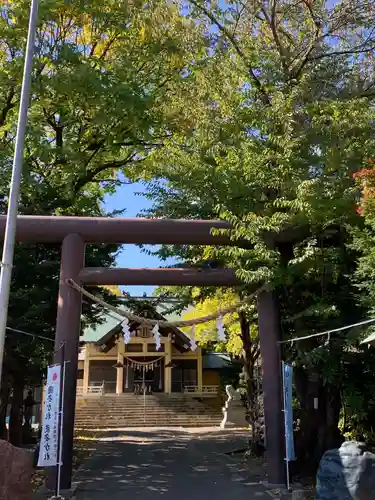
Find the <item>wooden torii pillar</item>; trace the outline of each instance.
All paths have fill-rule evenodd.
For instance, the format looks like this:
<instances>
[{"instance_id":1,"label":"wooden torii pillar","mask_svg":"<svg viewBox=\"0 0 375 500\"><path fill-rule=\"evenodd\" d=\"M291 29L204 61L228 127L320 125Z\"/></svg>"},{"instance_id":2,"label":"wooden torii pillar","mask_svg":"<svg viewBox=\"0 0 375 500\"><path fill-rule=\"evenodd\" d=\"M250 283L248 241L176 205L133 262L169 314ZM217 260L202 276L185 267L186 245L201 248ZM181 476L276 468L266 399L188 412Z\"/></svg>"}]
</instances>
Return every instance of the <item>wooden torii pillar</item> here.
<instances>
[{"instance_id":1,"label":"wooden torii pillar","mask_svg":"<svg viewBox=\"0 0 375 500\"><path fill-rule=\"evenodd\" d=\"M61 473L61 489L70 489L72 474L73 440L81 310L82 300L81 294L67 284L66 280L71 278L82 285L161 285L222 286L234 286L240 284L232 269L124 269L84 268L85 244L179 244L202 245L228 245L233 244L226 235L213 236L212 229L230 228L229 224L223 221L150 219L20 216L17 221L16 242L33 243L62 243L57 321L56 325L55 348L56 352L54 362L60 362L61 353L60 346L64 342L66 367L63 425L64 435L62 446L63 462ZM280 360L277 354L277 342L281 338L272 296L268 292L258 296L259 327L263 367L264 408L267 440L267 451L269 466L268 475L271 483L284 483L283 416L282 409ZM4 236L6 216L0 216L0 236ZM54 474L49 477L49 486L54 486Z\"/></svg>"}]
</instances>

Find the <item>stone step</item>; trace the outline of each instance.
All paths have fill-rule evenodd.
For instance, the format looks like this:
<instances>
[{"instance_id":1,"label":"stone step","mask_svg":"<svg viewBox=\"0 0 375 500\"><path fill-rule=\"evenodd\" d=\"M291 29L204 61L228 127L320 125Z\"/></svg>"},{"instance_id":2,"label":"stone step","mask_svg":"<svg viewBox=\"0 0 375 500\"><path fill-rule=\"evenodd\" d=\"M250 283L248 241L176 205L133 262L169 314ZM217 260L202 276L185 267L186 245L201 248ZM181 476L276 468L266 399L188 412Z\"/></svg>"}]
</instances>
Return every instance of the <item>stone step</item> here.
<instances>
[{"instance_id":1,"label":"stone step","mask_svg":"<svg viewBox=\"0 0 375 500\"><path fill-rule=\"evenodd\" d=\"M120 413L121 412L129 413L134 412L141 412L145 409L152 412L157 412L159 411L167 413L189 413L200 414L204 413L209 414L213 414L221 411L219 410L216 411L208 409L200 409L178 408L152 408L145 406L146 407L128 408L119 408L115 407L101 408L77 408L77 411L80 411L85 414L92 413L92 414L111 411Z\"/></svg>"},{"instance_id":2,"label":"stone step","mask_svg":"<svg viewBox=\"0 0 375 500\"><path fill-rule=\"evenodd\" d=\"M108 407L125 408L139 408L144 406L143 402L139 404L120 404L116 403L103 405L95 404L83 404L75 405L79 408L104 408ZM166 405L158 404L151 404L146 402L146 406L152 408L182 408L197 409L202 409L202 407L206 409L212 409L214 410L221 407L214 408L212 407L201 405L185 405L175 404L177 405L170 404Z\"/></svg>"},{"instance_id":3,"label":"stone step","mask_svg":"<svg viewBox=\"0 0 375 500\"><path fill-rule=\"evenodd\" d=\"M167 416L146 414L146 418L155 420L162 419L166 421L177 420L220 420L223 418L219 415L215 416L203 416L199 418L195 416L193 419L191 415L181 416L175 416L171 415ZM88 419L82 416L77 416L75 419L76 422L81 421L86 421L109 420L134 420L143 419L145 415L141 414L136 416L129 416L125 417L121 415L113 416L102 416L92 417Z\"/></svg>"},{"instance_id":4,"label":"stone step","mask_svg":"<svg viewBox=\"0 0 375 500\"><path fill-rule=\"evenodd\" d=\"M126 427L129 425L157 425L161 426L176 425L184 426L186 425L192 427L204 425L208 427L212 425L220 425L221 420L212 419L206 420L148 420L139 419L135 420L105 420L91 421L75 422L75 427L80 428L84 428L88 426L95 427L117 426Z\"/></svg>"},{"instance_id":5,"label":"stone step","mask_svg":"<svg viewBox=\"0 0 375 500\"><path fill-rule=\"evenodd\" d=\"M170 428L175 427L179 428L212 427L220 427L220 422L214 422L210 421L206 422L179 422L167 423L160 421L156 422L144 421L131 422L125 421L127 422L119 422L97 423L93 423L82 425L76 425L75 430L82 429L86 430L91 429L120 428L135 427L165 427Z\"/></svg>"},{"instance_id":6,"label":"stone step","mask_svg":"<svg viewBox=\"0 0 375 500\"><path fill-rule=\"evenodd\" d=\"M115 395L87 395L78 397L77 401L87 400L94 401L108 401L112 400L121 401L127 401L131 400L135 401L143 399L144 395L133 395L129 396L119 395L113 394ZM150 400L159 401L184 401L200 402L202 399L219 400L219 398L204 398L188 396L181 396L175 397L167 395L168 396L152 395L146 395L146 399Z\"/></svg>"},{"instance_id":7,"label":"stone step","mask_svg":"<svg viewBox=\"0 0 375 500\"><path fill-rule=\"evenodd\" d=\"M199 418L197 416L185 415L187 416L159 415L154 415L146 414L146 417L150 419L152 418L156 420L159 419L168 420L193 420L191 419L198 420L207 420L220 419L223 417L219 416L203 416ZM75 420L76 422L80 421L101 420L111 420L109 419L118 420L135 420L144 418L144 414L140 414L136 416L113 415L97 416L96 418L92 417L88 419L83 416L76 416Z\"/></svg>"},{"instance_id":8,"label":"stone step","mask_svg":"<svg viewBox=\"0 0 375 500\"><path fill-rule=\"evenodd\" d=\"M126 427L129 425L139 426L140 425L149 425L168 426L172 425L193 427L198 426L213 426L220 425L222 419L209 419L205 420L187 419L183 420L175 419L171 420L161 419L146 419L140 418L135 420L133 419L108 419L93 421L75 421L75 428L97 427L116 426Z\"/></svg>"},{"instance_id":9,"label":"stone step","mask_svg":"<svg viewBox=\"0 0 375 500\"><path fill-rule=\"evenodd\" d=\"M142 408L146 406L150 408L155 408L178 409L178 408L182 409L186 408L187 409L194 410L211 409L214 411L221 407L214 408L207 406L202 405L197 406L189 405L153 405L149 404L143 405L145 404L133 405L122 405L113 403L115 404L101 405L86 405L82 404L77 406L77 408L106 408L110 407L123 408Z\"/></svg>"},{"instance_id":10,"label":"stone step","mask_svg":"<svg viewBox=\"0 0 375 500\"><path fill-rule=\"evenodd\" d=\"M175 407L171 406L165 407L160 405L160 406L141 405L137 406L124 406L118 405L98 406L94 406L88 405L86 406L78 406L77 409L81 409L84 411L88 410L95 411L105 410L108 408L114 408L122 410L133 410L142 409L145 407L152 410L156 410L161 409L167 411L193 411L197 412L204 411L211 411L216 412L219 408L216 409L208 407L201 407L203 408L198 407L178 406Z\"/></svg>"},{"instance_id":11,"label":"stone step","mask_svg":"<svg viewBox=\"0 0 375 500\"><path fill-rule=\"evenodd\" d=\"M153 406L143 405L130 407L124 406L125 407L114 405L110 405L106 406L97 407L93 406L80 406L76 408L85 411L98 411L105 410L109 408L114 408L118 409L122 411L129 411L142 409L146 407L151 410L156 410L160 409L166 411L190 411L198 413L202 411L210 411L214 412L222 409L214 409L206 407L201 408L185 407L172 407L174 406L168 407L159 406L151 407Z\"/></svg>"},{"instance_id":12,"label":"stone step","mask_svg":"<svg viewBox=\"0 0 375 500\"><path fill-rule=\"evenodd\" d=\"M216 416L220 416L220 413L210 414L200 414L200 415L188 413L165 413L159 412L161 413L144 412L130 413L125 414L120 412L118 413L113 413L107 412L109 413L102 413L81 415L77 413L76 417L89 418L106 418L110 417L117 418L115 417L130 418L135 418L141 415L142 417L144 413L148 415L157 417L186 418L190 417L199 418L200 416L203 418L213 418Z\"/></svg>"},{"instance_id":13,"label":"stone step","mask_svg":"<svg viewBox=\"0 0 375 500\"><path fill-rule=\"evenodd\" d=\"M79 401L77 402L77 406L84 404L91 404L99 406L116 404L117 405L127 406L128 405L138 405L143 404L143 398L138 401L124 401L120 400L106 401L89 401L91 400ZM183 406L187 405L192 406L199 406L204 403L187 401L188 402L174 401L164 401L166 402L153 401L146 398L146 403L151 405L160 406L176 406L181 405Z\"/></svg>"},{"instance_id":14,"label":"stone step","mask_svg":"<svg viewBox=\"0 0 375 500\"><path fill-rule=\"evenodd\" d=\"M189 425L193 427L197 425L212 425L216 424L219 425L221 421L220 419L194 420L189 419L181 420L176 419L172 420L154 419L140 419L117 419L105 420L75 421L75 427L97 426L116 425L121 425L125 427L129 424L135 425L140 424L147 423L147 424L151 423L159 425Z\"/></svg>"},{"instance_id":15,"label":"stone step","mask_svg":"<svg viewBox=\"0 0 375 500\"><path fill-rule=\"evenodd\" d=\"M157 415L158 416L152 415L147 415L146 413L146 418L156 420L162 420L166 421L175 420L221 420L223 417L217 416L202 417L200 418L192 417L188 415L184 417L169 416ZM143 420L144 415L140 415L129 417L125 417L120 415L118 416L99 416L96 418L91 418L89 419L82 417L77 416L75 419L76 422L87 422L93 420L107 420L105 421L112 420Z\"/></svg>"},{"instance_id":16,"label":"stone step","mask_svg":"<svg viewBox=\"0 0 375 500\"><path fill-rule=\"evenodd\" d=\"M199 419L205 419L222 418L221 414L209 415L200 415L182 414L178 415L174 414L152 414L146 412L146 414L149 418L153 418L176 419L192 419L190 418ZM134 419L143 417L145 413L138 413L140 414L132 415L115 414L95 415L87 416L76 414L76 420L106 419L108 418L121 419Z\"/></svg>"},{"instance_id":17,"label":"stone step","mask_svg":"<svg viewBox=\"0 0 375 500\"><path fill-rule=\"evenodd\" d=\"M147 407L135 408L114 408L116 407L109 408L93 409L89 408L79 409L78 407L77 411L86 414L93 414L113 412L120 413L130 413L137 412L135 413L143 412L145 409L150 412L156 412L182 414L188 413L191 414L212 414L221 413L220 409L216 411L211 411L206 409L202 410L182 409L175 409L151 408Z\"/></svg>"},{"instance_id":18,"label":"stone step","mask_svg":"<svg viewBox=\"0 0 375 500\"><path fill-rule=\"evenodd\" d=\"M145 427L158 428L166 426L159 422L154 424L148 422L145 424L138 422L139 423L132 424L128 423L124 424L120 424L114 425L112 424L95 426L93 425L89 425L82 427L76 427L76 430L94 430L109 429L130 428L134 428ZM175 425L168 425L169 428L182 428L211 427L215 427L219 428L219 425L218 425L211 422L207 423L203 423L184 425L177 424Z\"/></svg>"},{"instance_id":19,"label":"stone step","mask_svg":"<svg viewBox=\"0 0 375 500\"><path fill-rule=\"evenodd\" d=\"M143 401L137 402L120 402L112 401L114 402L102 403L88 402L84 402L76 404L77 407L86 406L93 406L97 407L110 406L114 405L124 407L135 406L143 406L144 402ZM146 400L146 404L149 406L158 407L186 407L199 408L200 406L204 406L208 408L212 406L206 406L202 404L196 403L183 403L179 402L173 403L174 402L163 403L151 402ZM216 408L221 406L222 405L217 405Z\"/></svg>"},{"instance_id":20,"label":"stone step","mask_svg":"<svg viewBox=\"0 0 375 500\"><path fill-rule=\"evenodd\" d=\"M146 404L146 406L152 407L173 408L191 408L195 409L202 408L218 408L222 406L218 406L214 407L198 403L194 404L188 403L184 404L180 402L164 404L160 403L150 402L146 400L146 402L141 401L136 403L130 402L129 403L117 402L116 401L104 404L97 403L93 402L88 402L76 404L77 407L90 407L94 408L107 407L142 407Z\"/></svg>"},{"instance_id":21,"label":"stone step","mask_svg":"<svg viewBox=\"0 0 375 500\"><path fill-rule=\"evenodd\" d=\"M145 413L148 417L169 419L178 418L188 418L193 419L203 418L207 419L218 418L222 418L223 414L218 413L212 414L206 414L196 415L189 413L180 414L168 413L169 414L163 413L140 412L138 413L132 413L128 414L118 413L105 413L86 415L76 413L76 419L80 419L85 420L101 418L101 419L116 418L129 419L134 418L134 419L143 417Z\"/></svg>"},{"instance_id":22,"label":"stone step","mask_svg":"<svg viewBox=\"0 0 375 500\"><path fill-rule=\"evenodd\" d=\"M219 426L222 418L221 404L218 400L216 404L212 401L207 405L190 397L179 395L172 396L159 394L144 397L131 394L113 395L98 397L88 397L77 400L75 424L76 429L97 429L127 427L137 427L141 426L156 427L166 426L171 427L204 427Z\"/></svg>"},{"instance_id":23,"label":"stone step","mask_svg":"<svg viewBox=\"0 0 375 500\"><path fill-rule=\"evenodd\" d=\"M204 413L209 414L221 413L221 409L216 410L202 409L176 408L152 408L145 406L146 407L130 408L119 408L115 407L103 408L77 408L77 411L81 411L82 413L89 414L87 413L93 414L102 412L107 413L110 411L121 413L123 412L127 413L136 412L143 412L145 408L148 411L153 412L176 413L185 413L200 414Z\"/></svg>"},{"instance_id":24,"label":"stone step","mask_svg":"<svg viewBox=\"0 0 375 500\"><path fill-rule=\"evenodd\" d=\"M77 408L77 411L87 414L105 413L112 412L122 413L143 412L145 408L148 411L153 412L176 413L176 414L181 413L204 414L214 414L222 411L220 410L199 409L177 408L171 408L167 409L163 408L152 408L145 406L146 407L130 408L119 408L115 407L103 408Z\"/></svg>"},{"instance_id":25,"label":"stone step","mask_svg":"<svg viewBox=\"0 0 375 500\"><path fill-rule=\"evenodd\" d=\"M83 411L95 411L105 410L108 408L115 408L124 411L129 410L127 411L143 409L145 407L151 410L156 410L161 409L167 411L190 411L194 412L194 411L198 413L202 411L211 411L215 412L216 411L221 410L221 408L214 409L205 407L201 408L187 407L177 407L169 406L171 407L155 406L144 405L136 406L125 406L110 405L106 406L97 407L91 406L78 406L77 409L81 409Z\"/></svg>"},{"instance_id":26,"label":"stone step","mask_svg":"<svg viewBox=\"0 0 375 500\"><path fill-rule=\"evenodd\" d=\"M77 408L77 411L87 414L106 413L110 411L121 413L143 412L145 408L148 412L156 412L160 411L166 413L175 413L208 414L222 413L221 409L216 410L202 409L176 408L152 408L145 406L146 407L130 408L119 408L115 407L103 408Z\"/></svg>"},{"instance_id":27,"label":"stone step","mask_svg":"<svg viewBox=\"0 0 375 500\"><path fill-rule=\"evenodd\" d=\"M128 425L136 425L153 424L161 426L175 425L179 425L183 426L188 425L192 427L199 425L219 425L222 421L218 419L198 420L185 419L187 420L170 420L156 419L158 420L150 419L136 419L138 420L130 419L125 420L121 419L117 420L113 419L111 420L83 421L75 422L75 428L84 428L87 426L94 426L94 427L111 425L118 426L120 425L124 427Z\"/></svg>"},{"instance_id":28,"label":"stone step","mask_svg":"<svg viewBox=\"0 0 375 500\"><path fill-rule=\"evenodd\" d=\"M220 424L222 420L153 420L147 420L140 419L136 420L106 420L83 422L76 422L74 427L83 429L86 427L104 427L109 426L116 427L126 427L129 425L140 425L144 426L151 425L157 425L161 427L166 427L170 425L177 425L182 427L187 426L193 427L200 426L205 426L210 427L211 425L215 426Z\"/></svg>"},{"instance_id":29,"label":"stone step","mask_svg":"<svg viewBox=\"0 0 375 500\"><path fill-rule=\"evenodd\" d=\"M137 422L131 422L127 421L123 422L103 422L91 423L79 424L75 425L75 429L92 429L115 428L140 427L180 427L184 428L205 427L220 427L221 422L217 421L197 422L179 422L147 421L143 421L138 420Z\"/></svg>"},{"instance_id":30,"label":"stone step","mask_svg":"<svg viewBox=\"0 0 375 500\"><path fill-rule=\"evenodd\" d=\"M133 404L135 405L139 404L143 404L143 398L136 400L122 400L121 398L112 400L108 400L104 398L100 400L92 400L88 399L84 400L77 400L77 406L83 404L94 404L99 406L104 405L112 404L125 405ZM180 400L173 401L173 400L160 401L152 400L148 398L145 398L147 404L159 406L159 405L164 406L170 405L173 406L184 405L198 406L204 404L197 401L193 401L189 400L185 402Z\"/></svg>"}]
</instances>

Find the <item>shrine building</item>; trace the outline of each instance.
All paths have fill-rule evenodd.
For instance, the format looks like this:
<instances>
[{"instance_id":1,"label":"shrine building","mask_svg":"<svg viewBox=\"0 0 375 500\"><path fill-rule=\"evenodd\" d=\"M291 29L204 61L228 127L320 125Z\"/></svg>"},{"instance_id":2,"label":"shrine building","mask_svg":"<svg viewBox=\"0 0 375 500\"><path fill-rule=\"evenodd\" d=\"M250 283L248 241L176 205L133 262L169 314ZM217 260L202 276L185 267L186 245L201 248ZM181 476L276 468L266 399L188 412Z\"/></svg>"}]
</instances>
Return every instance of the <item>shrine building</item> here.
<instances>
[{"instance_id":1,"label":"shrine building","mask_svg":"<svg viewBox=\"0 0 375 500\"><path fill-rule=\"evenodd\" d=\"M77 396L131 393L140 394L144 391L149 394L160 393L183 393L202 398L217 397L219 393L221 373L233 365L228 355L215 353L205 353L201 347L192 346L189 338L179 329L173 326L159 327L161 345L157 345L152 329L143 323L129 322L130 338L127 344L124 339L122 324L125 318L111 312L102 317L102 324L94 329L86 329L80 339L80 346L77 388ZM166 319L153 308L149 306L138 315L161 321Z\"/></svg>"}]
</instances>

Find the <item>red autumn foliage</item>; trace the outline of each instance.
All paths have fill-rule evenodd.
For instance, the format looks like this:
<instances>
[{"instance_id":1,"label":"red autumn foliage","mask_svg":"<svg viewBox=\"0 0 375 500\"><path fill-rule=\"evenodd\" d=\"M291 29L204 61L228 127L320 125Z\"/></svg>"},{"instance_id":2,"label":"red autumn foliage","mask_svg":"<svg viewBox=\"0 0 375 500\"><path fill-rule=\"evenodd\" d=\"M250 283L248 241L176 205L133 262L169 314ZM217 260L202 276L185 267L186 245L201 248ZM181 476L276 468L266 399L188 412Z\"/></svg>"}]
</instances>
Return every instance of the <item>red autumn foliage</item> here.
<instances>
[{"instance_id":1,"label":"red autumn foliage","mask_svg":"<svg viewBox=\"0 0 375 500\"><path fill-rule=\"evenodd\" d=\"M358 179L375 176L375 169L363 169L359 171L354 173L353 175L353 179L357 180ZM375 165L375 161L374 159L374 163Z\"/></svg>"},{"instance_id":2,"label":"red autumn foliage","mask_svg":"<svg viewBox=\"0 0 375 500\"><path fill-rule=\"evenodd\" d=\"M356 209L357 214L364 216L365 212L365 206L368 201L375 198L375 171L374 167L369 169L362 169L357 172L353 174L353 179L358 182L362 185L362 190L363 198L361 202ZM375 159L369 159L367 164L375 166Z\"/></svg>"}]
</instances>

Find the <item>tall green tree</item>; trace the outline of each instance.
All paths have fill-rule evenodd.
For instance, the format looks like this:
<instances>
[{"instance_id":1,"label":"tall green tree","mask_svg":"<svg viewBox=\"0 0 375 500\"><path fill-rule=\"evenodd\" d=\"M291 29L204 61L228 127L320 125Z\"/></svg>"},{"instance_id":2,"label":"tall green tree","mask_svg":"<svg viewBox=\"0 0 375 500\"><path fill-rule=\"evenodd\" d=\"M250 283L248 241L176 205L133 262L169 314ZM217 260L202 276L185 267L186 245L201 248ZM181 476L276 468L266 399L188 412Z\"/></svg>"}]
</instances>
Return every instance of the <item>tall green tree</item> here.
<instances>
[{"instance_id":1,"label":"tall green tree","mask_svg":"<svg viewBox=\"0 0 375 500\"><path fill-rule=\"evenodd\" d=\"M49 0L41 3L36 41L36 54L34 62L31 106L29 116L28 136L26 142L22 208L25 213L45 212L61 214L76 211L84 214L88 206L100 213L98 202L102 200L105 192L110 192L123 183L137 178L143 172L136 167L154 150L160 148L175 128L176 119L167 107L173 102L173 88L180 83L193 55L198 60L203 49L199 26L181 16L178 6L154 0L145 7L139 3L98 1L73 3L62 0ZM2 4L0 19L0 126L1 162L3 173L9 175L14 140L28 18L28 3L21 0Z\"/></svg>"},{"instance_id":2,"label":"tall green tree","mask_svg":"<svg viewBox=\"0 0 375 500\"><path fill-rule=\"evenodd\" d=\"M173 101L174 89L183 83L184 74L194 58L197 62L205 50L200 26L182 16L179 5L152 0L146 7L141 3L93 1L73 3L62 0L45 0L40 5L32 79L32 88L24 160L20 205L20 214L99 216L107 215L103 207L104 195L113 193L119 185L147 175L143 163L151 152L162 147L178 126L178 119L168 107ZM59 247L51 245L17 245L8 320L9 327L50 338L54 336L59 269ZM0 12L0 214L6 213L27 30L29 2L16 0L1 4ZM25 385L38 382L50 358L53 344L9 331L7 336L5 366L1 397L0 430L4 430L5 411L10 389L13 393L12 404L11 439L16 444L20 443L20 404ZM89 246L86 252L86 266L114 265L117 246ZM98 321L97 311L84 304L84 320L88 322Z\"/></svg>"},{"instance_id":3,"label":"tall green tree","mask_svg":"<svg viewBox=\"0 0 375 500\"><path fill-rule=\"evenodd\" d=\"M352 176L374 152L373 126L374 74L374 35L370 10L363 3L331 2L302 0L292 4L285 0L217 3L190 0L190 16L205 26L212 54L205 64L194 68L176 104L186 124L185 132L173 137L161 154L155 150L149 159L155 175L164 180L150 184L150 197L154 202L152 216L222 218L232 222L231 238L245 243L242 247L212 248L164 247L159 254L165 257L173 255L193 264L211 259L233 267L246 284L269 283L273 288L283 320L282 327L284 339L353 322L365 312L358 304L358 291L352 280L357 264L357 251L351 247L354 229L363 227L363 222L356 209L358 191ZM318 461L324 450L337 442L337 427L342 405L343 353L354 361L353 348L359 341L342 336L326 345L326 339L317 338L284 348L284 358L296 364L296 385L301 407L302 431L297 447L300 457ZM319 416L313 406L314 395L320 396ZM194 96L195 107L187 106Z\"/></svg>"}]
</instances>

